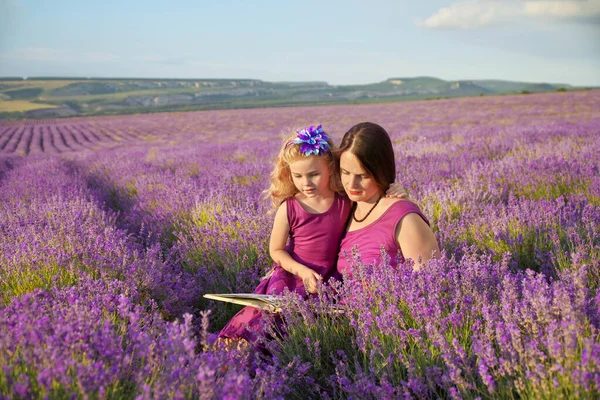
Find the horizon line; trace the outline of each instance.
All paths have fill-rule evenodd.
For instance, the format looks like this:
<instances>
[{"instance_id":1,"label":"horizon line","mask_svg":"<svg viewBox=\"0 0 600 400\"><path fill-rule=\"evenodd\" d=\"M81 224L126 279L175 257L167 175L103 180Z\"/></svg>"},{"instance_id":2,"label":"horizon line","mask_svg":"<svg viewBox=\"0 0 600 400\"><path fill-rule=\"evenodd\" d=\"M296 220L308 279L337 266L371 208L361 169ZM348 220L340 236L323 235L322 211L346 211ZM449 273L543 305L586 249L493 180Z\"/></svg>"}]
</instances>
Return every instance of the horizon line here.
<instances>
[{"instance_id":1,"label":"horizon line","mask_svg":"<svg viewBox=\"0 0 600 400\"><path fill-rule=\"evenodd\" d=\"M466 78L456 79L445 79L427 75L412 76L406 77L390 77L384 80L369 83L357 84L331 84L327 81L323 80L308 80L304 81L288 80L271 81L255 78L188 78L166 77L111 77L89 76L82 77L74 76L47 76L42 75L38 76L0 76L0 81L9 81L13 80L17 81L38 80L160 80L183 81L255 81L271 83L323 83L332 86L363 86L395 80L410 79L423 79L421 78L434 79L449 82L458 82L467 81L471 82L484 81L513 82L535 84L542 84L565 85L577 88L596 88L600 86L590 85L572 85L574 84L542 81L513 80L493 78L477 79L470 79Z\"/></svg>"}]
</instances>

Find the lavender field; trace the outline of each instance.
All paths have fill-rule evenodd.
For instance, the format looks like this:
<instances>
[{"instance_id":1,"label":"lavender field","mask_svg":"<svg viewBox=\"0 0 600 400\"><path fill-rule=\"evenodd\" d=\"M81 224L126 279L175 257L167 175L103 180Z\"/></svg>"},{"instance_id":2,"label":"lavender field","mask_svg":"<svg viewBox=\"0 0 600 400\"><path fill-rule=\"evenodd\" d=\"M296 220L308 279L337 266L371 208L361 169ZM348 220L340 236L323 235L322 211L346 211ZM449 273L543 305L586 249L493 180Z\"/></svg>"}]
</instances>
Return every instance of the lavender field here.
<instances>
[{"instance_id":1,"label":"lavender field","mask_svg":"<svg viewBox=\"0 0 600 400\"><path fill-rule=\"evenodd\" d=\"M600 398L600 91L575 92L361 105L214 111L28 121L0 122L0 398L82 398L199 399L350 398L553 399ZM267 342L272 356L260 356L246 349L225 350L215 344L215 334L240 307L202 299L204 293L251 292L271 265L267 250L272 217L262 194L284 129L320 123L337 143L348 128L361 120L381 124L394 139L399 181L429 218L445 255L417 273L407 264L392 272L388 265L363 265L357 256L353 278L307 302L290 296L285 337ZM346 298L341 315L322 312L337 296Z\"/></svg>"}]
</instances>

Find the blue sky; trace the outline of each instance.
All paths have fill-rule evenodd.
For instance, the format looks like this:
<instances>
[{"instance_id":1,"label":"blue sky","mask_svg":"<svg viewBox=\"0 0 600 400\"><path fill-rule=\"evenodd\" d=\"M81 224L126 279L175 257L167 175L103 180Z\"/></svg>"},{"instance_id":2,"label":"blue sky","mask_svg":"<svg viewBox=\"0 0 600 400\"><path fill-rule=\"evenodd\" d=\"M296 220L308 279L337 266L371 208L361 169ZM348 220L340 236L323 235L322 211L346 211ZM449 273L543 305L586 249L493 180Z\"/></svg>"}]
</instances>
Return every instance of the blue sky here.
<instances>
[{"instance_id":1,"label":"blue sky","mask_svg":"<svg viewBox=\"0 0 600 400\"><path fill-rule=\"evenodd\" d=\"M0 76L150 77L165 78L250 78L271 81L326 81L332 84L352 84L377 82L392 77L433 76L448 80L467 79L498 79L600 86L600 0L436 0L419 2L414 0L366 0L244 1L222 0L172 1L0 0Z\"/></svg>"}]
</instances>

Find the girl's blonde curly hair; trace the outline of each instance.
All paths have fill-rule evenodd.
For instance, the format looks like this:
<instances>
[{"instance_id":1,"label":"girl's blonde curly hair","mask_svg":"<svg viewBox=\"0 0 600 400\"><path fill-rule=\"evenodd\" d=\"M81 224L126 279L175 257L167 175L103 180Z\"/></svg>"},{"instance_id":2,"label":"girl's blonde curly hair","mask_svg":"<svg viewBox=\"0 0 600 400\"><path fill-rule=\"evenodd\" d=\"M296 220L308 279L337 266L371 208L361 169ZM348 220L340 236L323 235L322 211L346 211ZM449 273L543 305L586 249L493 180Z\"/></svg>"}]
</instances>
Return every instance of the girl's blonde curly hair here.
<instances>
[{"instance_id":1,"label":"girl's blonde curly hair","mask_svg":"<svg viewBox=\"0 0 600 400\"><path fill-rule=\"evenodd\" d=\"M276 159L274 168L270 175L270 187L265 192L265 197L271 200L274 209L276 209L286 200L299 192L293 182L289 165L294 162L307 157L324 157L327 159L330 173L329 182L329 188L335 192L340 193L344 193L339 176L339 168L334 153L335 145L331 139L327 140L330 150L321 155L312 155L306 156L300 151L301 145L293 142L298 136L297 132L285 138L282 143L281 149Z\"/></svg>"}]
</instances>

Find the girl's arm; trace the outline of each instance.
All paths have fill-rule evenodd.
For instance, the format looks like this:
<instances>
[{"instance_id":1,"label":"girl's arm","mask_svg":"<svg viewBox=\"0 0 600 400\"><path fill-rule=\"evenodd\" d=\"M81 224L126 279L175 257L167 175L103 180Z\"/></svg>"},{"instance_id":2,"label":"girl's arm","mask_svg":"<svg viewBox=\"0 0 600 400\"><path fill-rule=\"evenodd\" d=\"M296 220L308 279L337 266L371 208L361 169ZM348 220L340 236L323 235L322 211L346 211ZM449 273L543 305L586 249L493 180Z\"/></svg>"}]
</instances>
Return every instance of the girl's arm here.
<instances>
[{"instance_id":1,"label":"girl's arm","mask_svg":"<svg viewBox=\"0 0 600 400\"><path fill-rule=\"evenodd\" d=\"M308 293L316 293L317 289L317 281L323 279L320 275L308 267L294 260L286 250L285 250L290 229L287 217L287 206L284 201L277 210L270 238L269 252L271 257L275 263L279 264L282 268L294 275L301 277Z\"/></svg>"},{"instance_id":2,"label":"girl's arm","mask_svg":"<svg viewBox=\"0 0 600 400\"><path fill-rule=\"evenodd\" d=\"M396 238L405 259L411 258L414 262L414 269L417 270L424 264L432 258L436 258L440 256L440 252L438 244L434 234L431 229L418 213L408 213L398 224L396 230Z\"/></svg>"},{"instance_id":3,"label":"girl's arm","mask_svg":"<svg viewBox=\"0 0 600 400\"><path fill-rule=\"evenodd\" d=\"M385 194L386 197L398 198L401 199L410 200L408 193L402 186L402 185L396 182L395 182L389 185L389 187Z\"/></svg>"}]
</instances>

